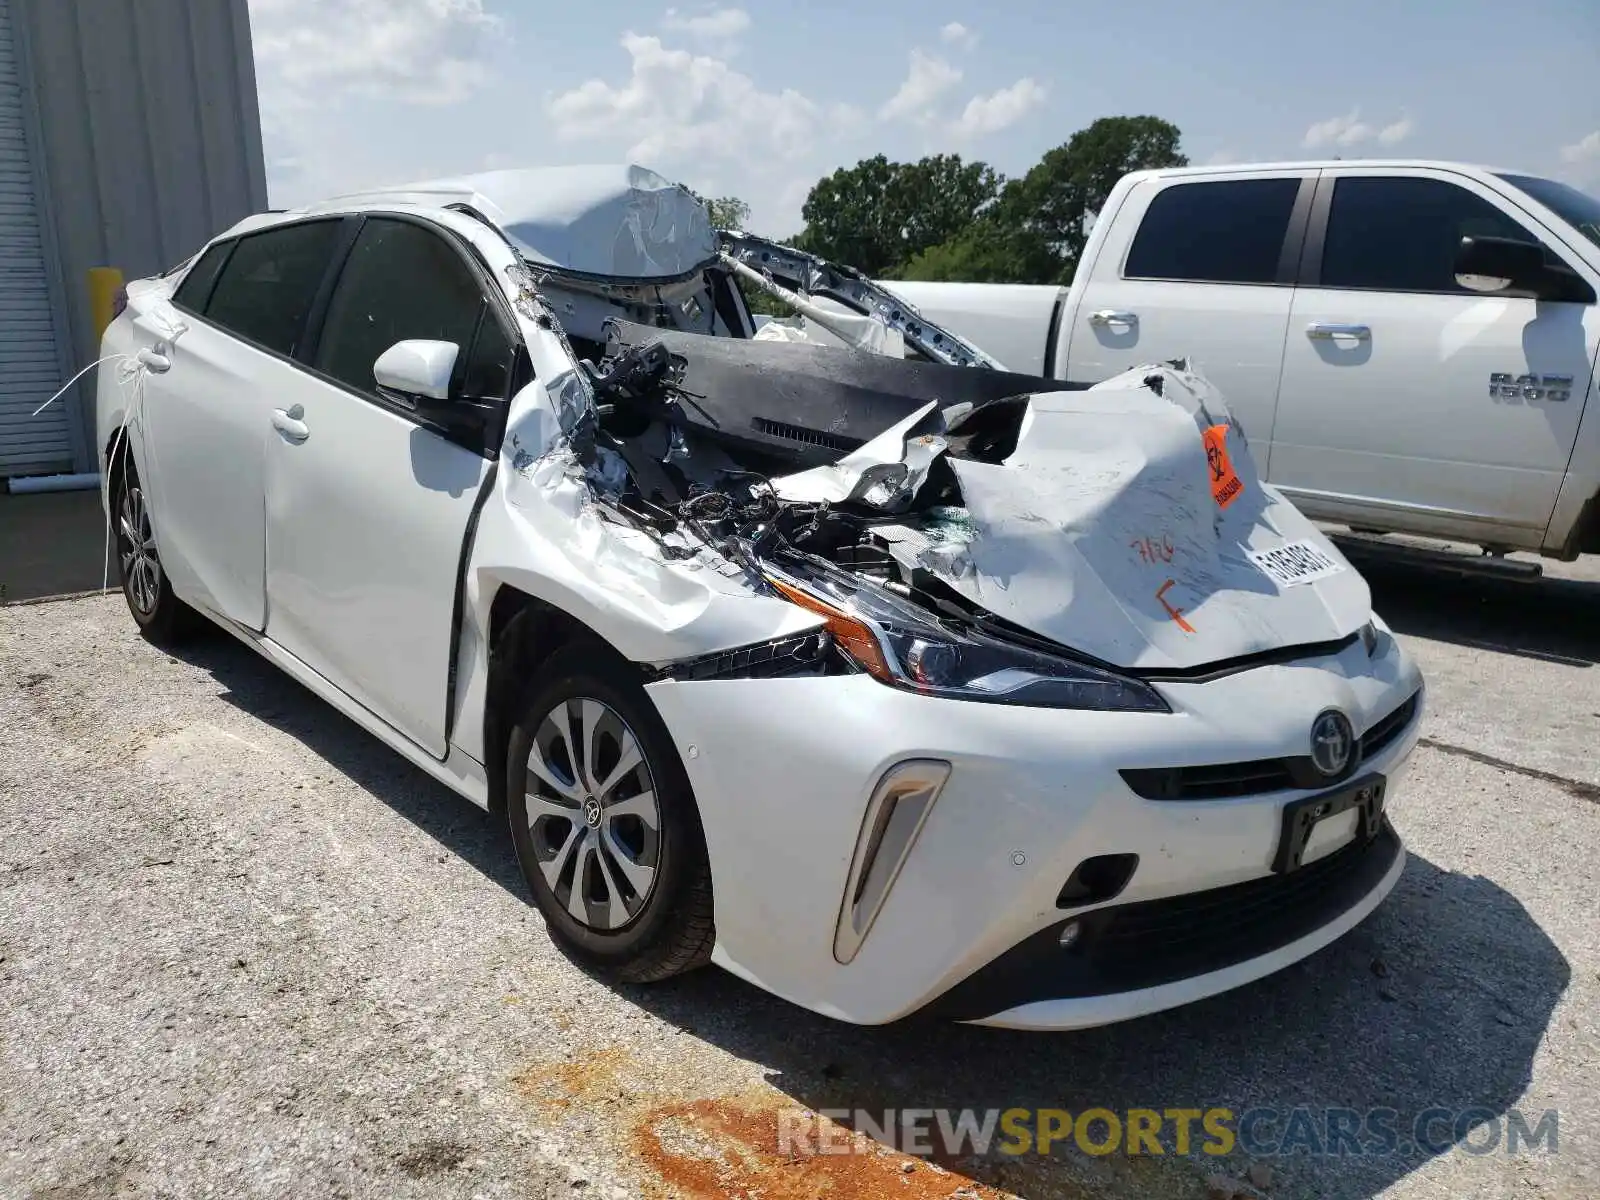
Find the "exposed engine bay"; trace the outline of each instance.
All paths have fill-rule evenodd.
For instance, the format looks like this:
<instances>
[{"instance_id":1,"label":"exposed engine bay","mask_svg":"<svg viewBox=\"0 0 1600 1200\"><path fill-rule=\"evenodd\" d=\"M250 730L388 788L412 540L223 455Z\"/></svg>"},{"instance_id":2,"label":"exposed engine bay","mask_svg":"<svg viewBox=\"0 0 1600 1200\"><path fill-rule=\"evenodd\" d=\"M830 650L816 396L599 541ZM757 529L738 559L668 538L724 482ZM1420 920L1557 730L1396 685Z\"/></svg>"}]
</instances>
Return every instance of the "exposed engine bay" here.
<instances>
[{"instance_id":1,"label":"exposed engine bay","mask_svg":"<svg viewBox=\"0 0 1600 1200\"><path fill-rule=\"evenodd\" d=\"M743 564L794 553L818 557L949 615L971 618L976 614L917 562L934 545L956 548L972 529L949 458L999 463L1015 449L1030 391L1068 390L1073 386L1004 372L893 360L857 350L681 334L613 320L604 358L590 373L597 402L592 430L574 444L597 487L620 515L662 536L668 556L692 553L670 534L686 531ZM871 454L856 473L851 459L876 439L884 440L881 463Z\"/></svg>"},{"instance_id":2,"label":"exposed engine bay","mask_svg":"<svg viewBox=\"0 0 1600 1200\"><path fill-rule=\"evenodd\" d=\"M1323 652L1354 639L1371 612L1367 586L1316 528L1258 476L1243 432L1217 391L1185 362L1147 365L1091 386L1015 373L856 272L747 234L723 233L717 251L692 273L621 286L555 269L518 279L525 311L566 338L578 369L549 383L560 431L529 432L542 455L512 448L518 472L556 456L594 518L670 570L714 563L731 586L782 597L816 614L850 663L900 687L1011 702L1098 707L1084 691L1110 690L1125 709L1140 678L1185 678L1225 665ZM733 279L771 291L802 315L756 327Z\"/></svg>"}]
</instances>

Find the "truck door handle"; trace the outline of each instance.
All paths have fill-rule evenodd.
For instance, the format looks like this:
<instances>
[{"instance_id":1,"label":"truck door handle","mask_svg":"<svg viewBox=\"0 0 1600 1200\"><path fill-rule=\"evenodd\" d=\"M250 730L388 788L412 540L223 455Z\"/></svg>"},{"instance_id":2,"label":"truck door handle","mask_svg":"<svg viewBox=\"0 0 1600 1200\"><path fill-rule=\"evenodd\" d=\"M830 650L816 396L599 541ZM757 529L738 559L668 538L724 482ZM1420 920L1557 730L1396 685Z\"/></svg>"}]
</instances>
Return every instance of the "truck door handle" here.
<instances>
[{"instance_id":1,"label":"truck door handle","mask_svg":"<svg viewBox=\"0 0 1600 1200\"><path fill-rule=\"evenodd\" d=\"M1328 323L1314 322L1305 327L1307 336L1314 339L1352 338L1359 340L1369 340L1371 335L1370 328L1363 324Z\"/></svg>"},{"instance_id":2,"label":"truck door handle","mask_svg":"<svg viewBox=\"0 0 1600 1200\"><path fill-rule=\"evenodd\" d=\"M1136 313L1116 310L1103 309L1092 312L1089 317L1090 324L1096 326L1125 325L1131 326L1137 324L1138 318Z\"/></svg>"},{"instance_id":3,"label":"truck door handle","mask_svg":"<svg viewBox=\"0 0 1600 1200\"><path fill-rule=\"evenodd\" d=\"M279 409L272 410L271 420L273 427L288 440L298 443L307 440L309 436L309 429L301 419L304 414L303 406L298 404L287 410Z\"/></svg>"}]
</instances>

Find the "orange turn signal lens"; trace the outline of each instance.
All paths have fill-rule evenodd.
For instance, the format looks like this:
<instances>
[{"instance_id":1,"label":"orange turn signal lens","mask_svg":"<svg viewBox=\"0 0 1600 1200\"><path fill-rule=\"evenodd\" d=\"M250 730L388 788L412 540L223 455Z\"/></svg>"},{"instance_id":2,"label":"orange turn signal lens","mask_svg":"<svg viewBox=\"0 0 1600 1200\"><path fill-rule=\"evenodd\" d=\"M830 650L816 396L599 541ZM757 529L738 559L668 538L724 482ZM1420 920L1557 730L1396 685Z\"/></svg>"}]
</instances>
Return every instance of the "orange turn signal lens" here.
<instances>
[{"instance_id":1,"label":"orange turn signal lens","mask_svg":"<svg viewBox=\"0 0 1600 1200\"><path fill-rule=\"evenodd\" d=\"M895 677L886 660L877 638L870 628L860 620L800 589L768 576L768 580L777 591L794 604L822 616L836 644L873 676L885 682L892 682Z\"/></svg>"}]
</instances>

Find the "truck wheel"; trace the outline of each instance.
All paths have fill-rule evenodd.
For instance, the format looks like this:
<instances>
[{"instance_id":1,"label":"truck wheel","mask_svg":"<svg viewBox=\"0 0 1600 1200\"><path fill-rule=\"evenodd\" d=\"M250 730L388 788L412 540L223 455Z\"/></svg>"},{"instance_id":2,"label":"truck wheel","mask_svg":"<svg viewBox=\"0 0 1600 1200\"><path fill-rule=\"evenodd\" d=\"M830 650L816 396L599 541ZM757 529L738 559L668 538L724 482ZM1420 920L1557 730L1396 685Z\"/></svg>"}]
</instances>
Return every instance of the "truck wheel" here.
<instances>
[{"instance_id":1,"label":"truck wheel","mask_svg":"<svg viewBox=\"0 0 1600 1200\"><path fill-rule=\"evenodd\" d=\"M176 597L161 563L154 536L148 504L131 454L113 482L112 501L112 537L121 587L132 616L146 639L161 647L176 644L192 633L196 623L196 613Z\"/></svg>"},{"instance_id":2,"label":"truck wheel","mask_svg":"<svg viewBox=\"0 0 1600 1200\"><path fill-rule=\"evenodd\" d=\"M602 649L581 645L557 653L527 692L511 732L506 768L507 808L518 861L553 940L569 957L603 977L618 982L654 982L707 963L714 941L711 876L702 828L687 776L666 728L636 677Z\"/></svg>"}]
</instances>

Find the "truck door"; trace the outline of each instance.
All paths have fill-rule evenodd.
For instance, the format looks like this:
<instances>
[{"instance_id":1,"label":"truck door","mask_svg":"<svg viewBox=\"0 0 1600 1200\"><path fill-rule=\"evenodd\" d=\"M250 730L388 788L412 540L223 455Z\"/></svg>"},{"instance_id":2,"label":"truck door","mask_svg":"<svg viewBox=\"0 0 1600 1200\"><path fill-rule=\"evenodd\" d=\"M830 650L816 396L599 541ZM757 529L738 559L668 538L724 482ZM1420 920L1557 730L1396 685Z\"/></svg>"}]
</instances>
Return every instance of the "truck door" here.
<instances>
[{"instance_id":1,"label":"truck door","mask_svg":"<svg viewBox=\"0 0 1600 1200\"><path fill-rule=\"evenodd\" d=\"M1245 431L1260 470L1270 478L1270 450L1282 357L1301 235L1318 172L1314 170L1152 177L1134 185L1118 210L1094 259L1074 314L1067 360L1067 378L1095 383L1136 365L1187 356L1222 392Z\"/></svg>"},{"instance_id":2,"label":"truck door","mask_svg":"<svg viewBox=\"0 0 1600 1200\"><path fill-rule=\"evenodd\" d=\"M1600 334L1594 303L1551 301L1509 291L1491 295L1470 291L1454 279L1454 255L1462 236L1513 238L1555 247L1560 243L1529 214L1471 177L1445 170L1350 168L1325 170L1314 207L1290 321L1273 452L1273 478L1312 515L1388 528L1399 513L1413 532L1538 548L1573 449Z\"/></svg>"}]
</instances>

